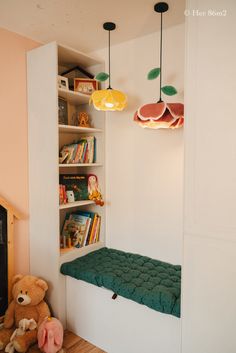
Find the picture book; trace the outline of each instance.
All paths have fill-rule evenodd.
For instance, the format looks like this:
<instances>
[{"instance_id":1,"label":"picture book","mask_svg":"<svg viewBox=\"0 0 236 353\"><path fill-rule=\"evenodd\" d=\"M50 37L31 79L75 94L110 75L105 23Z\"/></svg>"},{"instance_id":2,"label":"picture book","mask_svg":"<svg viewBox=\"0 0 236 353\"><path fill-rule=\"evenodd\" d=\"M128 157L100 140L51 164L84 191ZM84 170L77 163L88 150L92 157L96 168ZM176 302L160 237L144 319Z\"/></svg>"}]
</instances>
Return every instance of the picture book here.
<instances>
[{"instance_id":1,"label":"picture book","mask_svg":"<svg viewBox=\"0 0 236 353\"><path fill-rule=\"evenodd\" d=\"M84 243L84 240L89 230L90 225L91 221L91 219L92 218L81 215L71 213L73 214L67 214L65 220L62 231L61 238L61 242L63 245L63 247L71 247L69 246L78 247L82 247Z\"/></svg>"},{"instance_id":2,"label":"picture book","mask_svg":"<svg viewBox=\"0 0 236 353\"><path fill-rule=\"evenodd\" d=\"M84 239L83 240L83 246L87 245L86 244L87 239L90 232L91 227L94 215L94 212L86 211L76 211L71 214L75 215L74 217L78 216L78 215L88 218L87 226Z\"/></svg>"},{"instance_id":3,"label":"picture book","mask_svg":"<svg viewBox=\"0 0 236 353\"><path fill-rule=\"evenodd\" d=\"M89 217L84 216L80 214L71 214L69 220L73 222L75 222L76 225L78 230L77 229L76 238L76 243L71 245L74 245L72 246L80 247L84 246L84 239L85 239L88 232L90 226L91 218Z\"/></svg>"},{"instance_id":4,"label":"picture book","mask_svg":"<svg viewBox=\"0 0 236 353\"><path fill-rule=\"evenodd\" d=\"M60 177L60 184L65 186L66 191L73 191L75 201L86 200L88 200L88 176L84 174L61 174Z\"/></svg>"}]
</instances>

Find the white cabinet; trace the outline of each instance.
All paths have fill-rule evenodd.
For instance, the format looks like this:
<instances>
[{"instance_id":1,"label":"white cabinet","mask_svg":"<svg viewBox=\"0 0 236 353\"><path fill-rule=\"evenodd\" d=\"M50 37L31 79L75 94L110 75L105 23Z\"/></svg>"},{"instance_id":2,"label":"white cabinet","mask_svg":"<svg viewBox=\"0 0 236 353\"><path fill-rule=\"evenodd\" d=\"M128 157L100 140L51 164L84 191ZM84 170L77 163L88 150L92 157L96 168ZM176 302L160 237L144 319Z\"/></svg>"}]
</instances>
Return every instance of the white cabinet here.
<instances>
[{"instance_id":1,"label":"white cabinet","mask_svg":"<svg viewBox=\"0 0 236 353\"><path fill-rule=\"evenodd\" d=\"M59 45L53 42L30 51L27 55L28 77L28 116L29 124L28 128L29 150L29 175L30 259L30 272L45 279L49 284L48 300L53 309L53 314L58 317L65 323L65 285L64 276L60 275L60 264L104 246L105 238L105 207L96 206L92 201L82 201L72 204L59 205L59 173L78 174L96 174L105 199L105 160L104 156L105 140L105 113L94 110L89 104L89 97L83 94L57 88L57 76L61 71L80 65L93 74L103 70L102 63L86 55ZM67 211L80 209L97 212L102 218L99 242L80 249L75 249L68 251L60 251L60 231ZM60 165L58 161L59 150L62 145L77 139L85 134L95 135L97 143L97 159L95 164ZM68 111L87 111L91 118L93 128L83 128L67 125L58 125L58 96L67 100L69 107Z\"/></svg>"}]
</instances>

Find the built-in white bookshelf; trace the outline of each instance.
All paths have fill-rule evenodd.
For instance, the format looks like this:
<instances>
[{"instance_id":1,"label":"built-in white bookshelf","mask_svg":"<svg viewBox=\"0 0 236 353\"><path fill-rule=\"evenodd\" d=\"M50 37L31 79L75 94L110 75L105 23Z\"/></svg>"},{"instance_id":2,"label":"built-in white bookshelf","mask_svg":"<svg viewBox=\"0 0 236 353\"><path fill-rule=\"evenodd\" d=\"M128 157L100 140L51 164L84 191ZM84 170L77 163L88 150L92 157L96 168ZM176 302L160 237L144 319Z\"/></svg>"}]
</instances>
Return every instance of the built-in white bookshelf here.
<instances>
[{"instance_id":1,"label":"built-in white bookshelf","mask_svg":"<svg viewBox=\"0 0 236 353\"><path fill-rule=\"evenodd\" d=\"M53 42L30 51L27 56L28 78L29 154L29 210L30 216L29 220L30 226L30 272L45 279L49 283L48 299L53 308L54 314L65 324L65 278L60 273L60 266L63 262L72 260L105 245L105 207L100 207L90 200L85 200L59 205L59 174L96 174L105 200L105 113L97 111L89 104L90 96L57 87L57 76L66 70L79 65L94 75L103 70L103 63L87 55L65 47ZM81 248L60 249L60 234L67 212L79 210L97 212L101 217L100 237L98 242ZM63 145L71 143L83 136L96 136L96 151L97 157L95 163L59 164L59 152ZM69 117L68 125L58 125L58 100L59 96L67 101ZM84 111L89 114L92 128L74 126L72 122L72 114Z\"/></svg>"}]
</instances>

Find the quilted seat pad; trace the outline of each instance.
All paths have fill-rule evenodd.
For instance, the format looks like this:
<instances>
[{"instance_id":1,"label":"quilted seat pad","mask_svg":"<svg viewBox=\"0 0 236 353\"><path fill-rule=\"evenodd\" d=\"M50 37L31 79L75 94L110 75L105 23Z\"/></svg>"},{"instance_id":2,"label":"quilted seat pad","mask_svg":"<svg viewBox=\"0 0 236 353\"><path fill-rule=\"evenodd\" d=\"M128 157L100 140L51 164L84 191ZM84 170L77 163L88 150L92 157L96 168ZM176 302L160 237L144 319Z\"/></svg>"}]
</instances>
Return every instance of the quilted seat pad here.
<instances>
[{"instance_id":1,"label":"quilted seat pad","mask_svg":"<svg viewBox=\"0 0 236 353\"><path fill-rule=\"evenodd\" d=\"M97 286L106 288L121 296L147 306L150 308L160 312L180 317L181 272L181 266L174 265L136 254L121 251L105 247L69 262L65 263L61 265L61 273L86 282L93 284Z\"/></svg>"}]
</instances>

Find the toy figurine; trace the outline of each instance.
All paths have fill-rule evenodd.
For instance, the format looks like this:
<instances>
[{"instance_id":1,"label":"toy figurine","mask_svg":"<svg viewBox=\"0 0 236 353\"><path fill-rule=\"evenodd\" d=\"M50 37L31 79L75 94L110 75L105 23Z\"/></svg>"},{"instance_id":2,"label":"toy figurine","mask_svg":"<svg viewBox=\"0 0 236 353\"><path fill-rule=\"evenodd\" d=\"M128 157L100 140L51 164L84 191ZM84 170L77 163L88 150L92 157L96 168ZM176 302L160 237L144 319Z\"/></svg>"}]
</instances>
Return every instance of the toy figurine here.
<instances>
[{"instance_id":1,"label":"toy figurine","mask_svg":"<svg viewBox=\"0 0 236 353\"><path fill-rule=\"evenodd\" d=\"M78 125L81 127L86 127L90 128L91 127L89 123L89 117L88 113L84 112L80 112L79 115L78 121Z\"/></svg>"},{"instance_id":2,"label":"toy figurine","mask_svg":"<svg viewBox=\"0 0 236 353\"><path fill-rule=\"evenodd\" d=\"M92 174L91 173L88 177L88 187L89 199L94 201L97 205L103 206L104 204L98 183L98 179L96 175Z\"/></svg>"}]
</instances>

